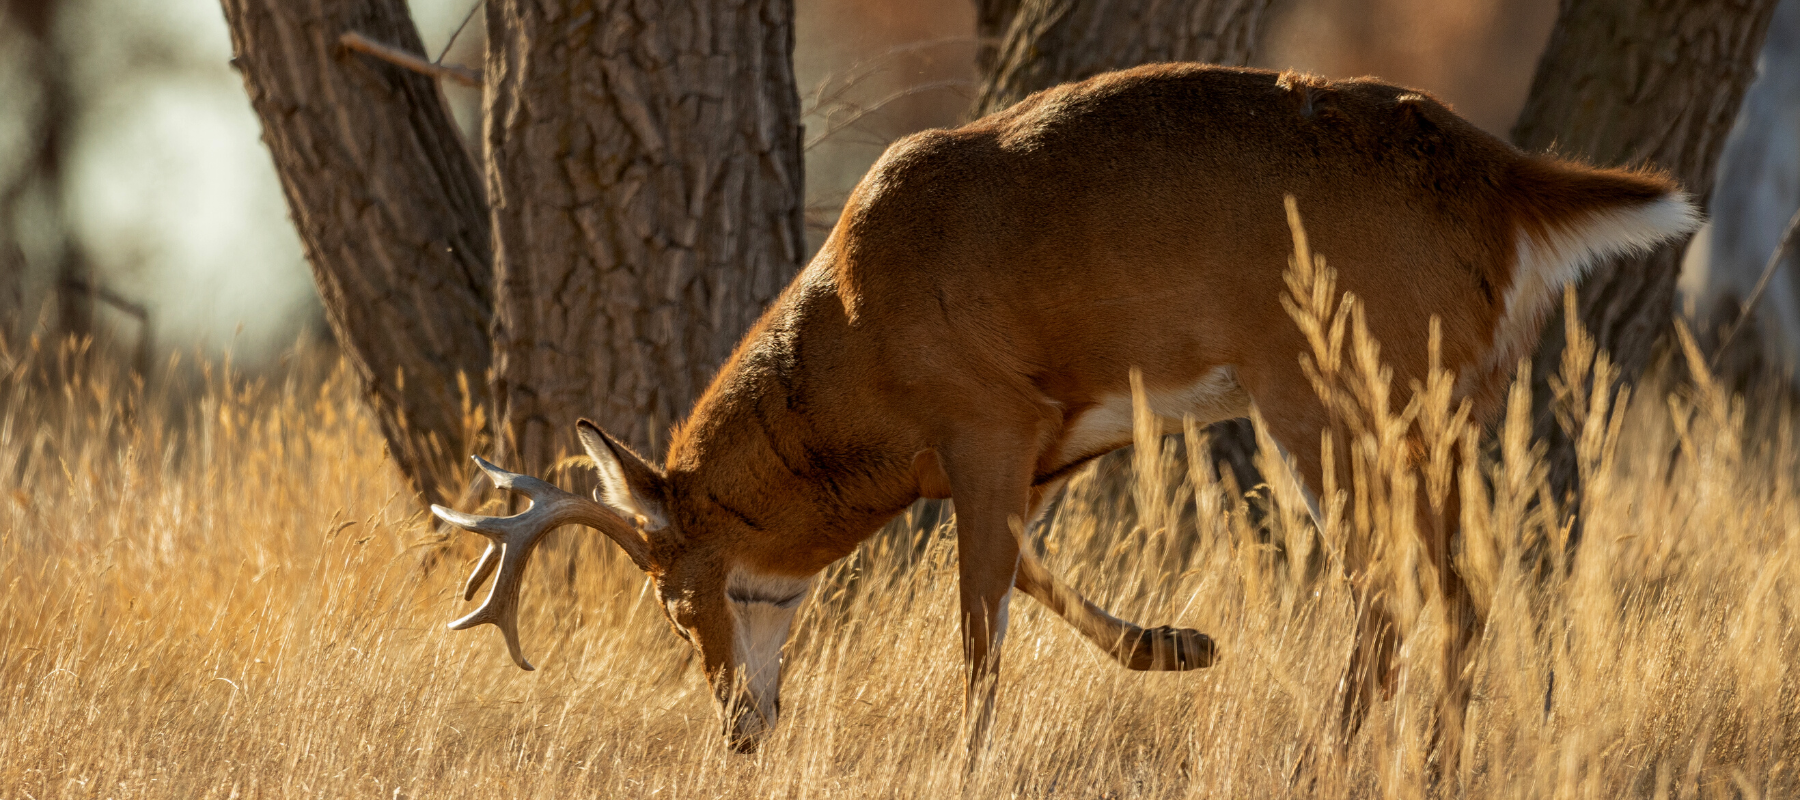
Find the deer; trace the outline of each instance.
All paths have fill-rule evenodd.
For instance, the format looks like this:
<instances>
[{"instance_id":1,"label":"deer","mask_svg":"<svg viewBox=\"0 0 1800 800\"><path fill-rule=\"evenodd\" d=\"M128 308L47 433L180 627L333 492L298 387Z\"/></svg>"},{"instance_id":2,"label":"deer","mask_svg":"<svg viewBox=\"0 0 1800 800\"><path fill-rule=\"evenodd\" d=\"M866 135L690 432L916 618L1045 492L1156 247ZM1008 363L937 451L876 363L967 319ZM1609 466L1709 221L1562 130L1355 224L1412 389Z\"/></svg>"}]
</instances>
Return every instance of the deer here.
<instances>
[{"instance_id":1,"label":"deer","mask_svg":"<svg viewBox=\"0 0 1800 800\"><path fill-rule=\"evenodd\" d=\"M1355 293L1400 389L1438 357L1476 420L1491 426L1520 357L1531 352L1554 298L1600 260L1677 240L1696 228L1700 214L1673 179L1650 168L1602 168L1518 149L1472 125L1426 93L1370 79L1330 80L1301 73L1162 63L1110 73L1036 93L1013 106L957 128L920 131L891 145L858 184L822 246L736 347L655 464L584 418L575 432L600 477L591 499L475 458L498 488L526 495L530 508L511 517L476 516L434 506L438 518L491 539L463 592L466 601L497 571L486 601L448 627L498 626L513 660L528 671L516 628L520 576L544 533L567 523L591 527L611 539L652 582L669 625L696 650L728 744L753 752L779 718L783 645L817 575L921 497L953 499L967 735L980 742L993 718L1000 657L1015 589L1043 605L1128 670L1181 671L1209 667L1221 656L1211 636L1189 628L1143 626L1112 615L1058 578L1020 540L1075 471L1133 440L1132 372L1166 433L1257 413L1314 496L1322 489L1321 433L1332 421L1300 367L1304 341L1278 301L1291 248L1283 197L1299 205L1314 250L1329 255L1343 291ZM1352 649L1351 673L1378 684L1394 644L1373 605ZM1452 602L1467 604L1451 560L1451 530L1424 544Z\"/></svg>"}]
</instances>

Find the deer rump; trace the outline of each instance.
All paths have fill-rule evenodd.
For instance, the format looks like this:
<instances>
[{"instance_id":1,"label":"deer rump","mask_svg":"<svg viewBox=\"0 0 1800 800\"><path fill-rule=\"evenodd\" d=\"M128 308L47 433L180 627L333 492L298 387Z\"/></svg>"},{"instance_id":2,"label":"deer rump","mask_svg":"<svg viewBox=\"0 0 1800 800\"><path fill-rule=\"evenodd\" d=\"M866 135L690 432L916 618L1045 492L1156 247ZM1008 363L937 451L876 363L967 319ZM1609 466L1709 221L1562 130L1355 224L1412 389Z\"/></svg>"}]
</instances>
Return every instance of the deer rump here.
<instances>
[{"instance_id":1,"label":"deer rump","mask_svg":"<svg viewBox=\"0 0 1800 800\"><path fill-rule=\"evenodd\" d=\"M1551 301L1598 259L1655 245L1693 230L1698 215L1675 184L1656 172L1598 169L1513 149L1421 93L1370 80L1334 81L1254 70L1165 63L1050 89L959 129L924 131L893 145L862 181L818 254L746 336L654 465L584 421L579 437L603 476L595 502L492 467L499 484L534 496L533 510L501 520L436 509L442 518L495 539L467 591L498 569L496 587L483 607L454 625L498 624L522 667L515 624L519 577L533 544L556 523L580 522L611 536L653 580L672 627L698 649L729 740L749 750L779 714L779 652L814 576L919 497L954 497L971 742L987 729L1012 588L1044 603L1112 657L1134 669L1187 669L1211 664L1216 649L1199 631L1141 627L1104 612L1046 570L1016 536L1082 462L1131 442L1130 372L1141 369L1150 407L1173 427L1187 414L1204 423L1247 414L1253 402L1314 492L1320 488L1320 431L1330 422L1299 365L1305 342L1279 301L1292 246L1283 197L1295 198L1313 246L1337 272L1339 290L1357 294L1402 404L1413 380L1426 378L1430 318L1441 321L1441 357L1478 420L1490 419L1517 358L1530 351ZM1353 672L1390 652L1377 626L1359 632ZM1452 583L1447 538L1425 548Z\"/></svg>"}]
</instances>

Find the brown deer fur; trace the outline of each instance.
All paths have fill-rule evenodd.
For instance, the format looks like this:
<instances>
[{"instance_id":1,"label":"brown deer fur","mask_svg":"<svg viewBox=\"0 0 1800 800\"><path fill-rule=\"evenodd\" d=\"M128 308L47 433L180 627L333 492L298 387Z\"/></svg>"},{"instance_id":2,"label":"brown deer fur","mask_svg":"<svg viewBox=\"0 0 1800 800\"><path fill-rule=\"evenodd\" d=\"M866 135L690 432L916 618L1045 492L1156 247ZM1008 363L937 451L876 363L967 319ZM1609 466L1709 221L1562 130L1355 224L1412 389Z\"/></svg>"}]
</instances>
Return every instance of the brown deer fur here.
<instances>
[{"instance_id":1,"label":"brown deer fur","mask_svg":"<svg viewBox=\"0 0 1800 800\"><path fill-rule=\"evenodd\" d=\"M1521 152L1474 127L1425 94L1371 80L1335 81L1255 70L1164 63L1050 89L959 129L922 131L893 145L860 183L819 253L753 328L672 438L665 466L655 469L588 426L582 438L612 483L607 496L638 528L669 617L699 649L732 740L747 748L773 721L778 678L770 662L786 634L786 624L781 597L854 548L918 497L954 497L972 730L979 734L989 713L1009 591L1016 586L1043 602L1121 662L1138 669L1184 669L1212 663L1212 640L1192 630L1139 628L1088 603L1020 549L1014 526L1030 521L1075 467L1130 442L1128 373L1139 368L1154 411L1177 423L1185 412L1205 422L1244 415L1252 400L1315 492L1321 484L1319 434L1329 421L1299 365L1305 342L1278 302L1292 246L1282 198L1295 196L1315 250L1327 256L1343 290L1357 294L1399 390L1426 376L1428 319L1441 319L1443 359L1481 420L1491 419L1517 358L1531 348L1550 302L1597 257L1654 245L1692 230L1696 214L1676 186L1655 172L1597 169ZM1447 531L1428 549L1449 582ZM1390 647L1368 632L1363 651Z\"/></svg>"}]
</instances>

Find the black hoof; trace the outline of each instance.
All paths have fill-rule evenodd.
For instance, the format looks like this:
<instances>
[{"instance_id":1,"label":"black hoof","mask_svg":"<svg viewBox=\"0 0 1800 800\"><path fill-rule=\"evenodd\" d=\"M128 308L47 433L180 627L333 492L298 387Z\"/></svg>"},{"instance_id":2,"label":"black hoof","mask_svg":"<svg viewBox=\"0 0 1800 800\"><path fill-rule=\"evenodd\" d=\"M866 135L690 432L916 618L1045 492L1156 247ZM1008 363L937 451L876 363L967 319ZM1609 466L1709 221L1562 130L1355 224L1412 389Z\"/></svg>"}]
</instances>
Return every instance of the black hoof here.
<instances>
[{"instance_id":1,"label":"black hoof","mask_svg":"<svg viewBox=\"0 0 1800 800\"><path fill-rule=\"evenodd\" d=\"M1191 629L1160 626L1155 628L1142 630L1127 657L1126 664L1130 669L1148 671L1182 671L1210 667L1217 657L1217 648L1210 636Z\"/></svg>"}]
</instances>

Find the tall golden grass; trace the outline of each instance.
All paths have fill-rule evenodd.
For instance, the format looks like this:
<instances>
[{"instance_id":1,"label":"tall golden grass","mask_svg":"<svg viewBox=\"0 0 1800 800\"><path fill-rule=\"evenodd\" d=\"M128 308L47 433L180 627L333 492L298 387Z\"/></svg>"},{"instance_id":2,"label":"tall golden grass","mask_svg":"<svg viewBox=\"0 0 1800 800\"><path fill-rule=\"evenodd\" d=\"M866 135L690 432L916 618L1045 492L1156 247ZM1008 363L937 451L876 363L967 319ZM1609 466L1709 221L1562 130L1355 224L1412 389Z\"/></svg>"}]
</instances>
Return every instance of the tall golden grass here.
<instances>
[{"instance_id":1,"label":"tall golden grass","mask_svg":"<svg viewBox=\"0 0 1800 800\"><path fill-rule=\"evenodd\" d=\"M1356 334L1354 303L1329 292L1330 272L1302 253L1289 306L1316 337L1312 365L1322 385L1365 415L1333 444L1357 452L1367 513L1327 501L1325 531L1316 534L1291 487L1278 480L1267 519L1179 452L1202 453L1200 430L1168 443L1142 435L1128 493L1106 475L1079 475L1039 543L1052 567L1122 617L1201 628L1217 638L1223 658L1207 672L1127 673L1030 602L1014 604L992 747L965 764L953 537L896 524L825 574L797 621L787 657L782 722L757 755L728 754L696 664L662 620L643 575L585 531L565 530L529 571L521 624L537 673L513 668L495 631L449 632L474 536L443 542L411 505L347 374L299 353L275 376L253 379L207 363L194 390L153 392L62 351L8 350L0 411L0 797L1118 797L1784 797L1800 792L1800 543L1800 497L1791 413L1756 420L1703 374L1679 387L1646 384L1618 403L1574 390L1606 361L1579 337L1565 366L1565 417L1583 442L1580 540L1547 490L1521 402L1501 427L1497 460L1472 458L1465 471L1461 564L1489 617L1475 644L1472 702L1459 772L1437 779L1427 762L1444 624L1415 546L1393 536L1375 554L1406 635L1396 687L1346 749L1334 737L1355 618L1341 555L1368 531L1416 524L1400 499L1441 485L1450 452L1480 453L1437 382L1391 409L1376 347ZM1396 468L1394 431L1417 422L1435 442L1423 480Z\"/></svg>"}]
</instances>

